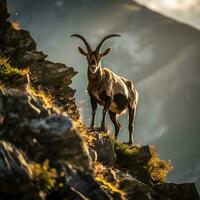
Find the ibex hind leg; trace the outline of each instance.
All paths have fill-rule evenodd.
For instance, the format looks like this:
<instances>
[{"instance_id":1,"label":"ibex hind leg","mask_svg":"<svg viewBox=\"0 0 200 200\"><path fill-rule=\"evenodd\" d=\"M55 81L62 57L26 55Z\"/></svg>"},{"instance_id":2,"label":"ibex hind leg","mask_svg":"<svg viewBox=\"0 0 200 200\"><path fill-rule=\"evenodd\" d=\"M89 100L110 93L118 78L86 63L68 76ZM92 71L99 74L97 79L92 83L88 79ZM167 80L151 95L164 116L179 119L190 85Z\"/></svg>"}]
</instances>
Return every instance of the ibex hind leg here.
<instances>
[{"instance_id":1,"label":"ibex hind leg","mask_svg":"<svg viewBox=\"0 0 200 200\"><path fill-rule=\"evenodd\" d=\"M106 92L107 91L104 91L100 93L99 98L103 100L105 103L102 114L103 114L102 120L101 122L101 126L100 130L103 131L107 132L107 129L105 125L105 120L106 114L108 111L111 105L112 101L112 97L107 95Z\"/></svg>"},{"instance_id":2,"label":"ibex hind leg","mask_svg":"<svg viewBox=\"0 0 200 200\"><path fill-rule=\"evenodd\" d=\"M131 106L128 107L129 115L129 127L128 125L129 133L129 140L128 144L131 145L133 144L133 137L132 139L133 135L132 137L134 126L134 124L136 112L136 108L137 104L135 104L135 105L131 107Z\"/></svg>"},{"instance_id":3,"label":"ibex hind leg","mask_svg":"<svg viewBox=\"0 0 200 200\"><path fill-rule=\"evenodd\" d=\"M94 125L95 116L97 107L97 104L94 97L91 95L90 96L90 100L92 108L92 118L90 126L91 127L87 130L90 131L94 131L94 127L95 123Z\"/></svg>"},{"instance_id":4,"label":"ibex hind leg","mask_svg":"<svg viewBox=\"0 0 200 200\"><path fill-rule=\"evenodd\" d=\"M110 118L114 125L115 129L115 139L117 139L119 132L119 131L121 127L121 126L117 118L117 114L111 111L108 111L109 113Z\"/></svg>"}]
</instances>

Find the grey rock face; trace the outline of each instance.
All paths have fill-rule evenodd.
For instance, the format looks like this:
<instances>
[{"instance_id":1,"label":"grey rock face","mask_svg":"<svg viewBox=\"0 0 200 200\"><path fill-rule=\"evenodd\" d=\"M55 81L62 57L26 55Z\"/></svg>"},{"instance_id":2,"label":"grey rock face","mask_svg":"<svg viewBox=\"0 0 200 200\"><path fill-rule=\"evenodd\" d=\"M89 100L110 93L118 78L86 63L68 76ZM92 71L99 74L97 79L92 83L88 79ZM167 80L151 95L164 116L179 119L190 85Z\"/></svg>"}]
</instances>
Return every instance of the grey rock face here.
<instances>
[{"instance_id":1,"label":"grey rock face","mask_svg":"<svg viewBox=\"0 0 200 200\"><path fill-rule=\"evenodd\" d=\"M116 157L111 140L110 139L109 135L102 136L102 135L97 132L96 133L95 135L96 139L94 143L94 149L93 149L96 153L97 157L97 161L98 161L106 165L114 165L116 158Z\"/></svg>"},{"instance_id":2,"label":"grey rock face","mask_svg":"<svg viewBox=\"0 0 200 200\"><path fill-rule=\"evenodd\" d=\"M99 184L94 179L88 157L83 146L82 140L73 127L71 119L63 112L57 113L52 110L49 110L45 107L43 102L31 93L31 88L24 91L17 89L7 89L0 92L0 114L1 118L0 131L0 138L10 142L23 150L27 154L28 158L35 162L42 163L47 159L50 161L50 165L56 168L58 172L64 172L63 183L66 185L58 191L52 191L47 195L46 199L63 199L71 197L73 199L93 199L97 200L106 199L111 199L111 197L101 189ZM3 185L5 179L8 183L15 178L15 171L21 174L22 178L30 182L31 182L31 173L29 173L25 158L18 156L21 158L19 166L15 166L14 171L9 172L9 165L16 165L15 161L19 163L15 158L6 162L7 158L3 158L4 162L1 166L0 171L0 177L3 177L1 185ZM35 197L36 191L32 189L28 194L30 195L30 199L38 199ZM25 192L21 194L23 198L28 199ZM21 181L18 186L26 189ZM14 190L12 193L13 197L18 197ZM19 155L17 149L13 156ZM12 191L11 185L8 190ZM3 197L0 190L0 197ZM6 169L5 164L9 164ZM3 191L7 195L8 191ZM27 187L31 187L27 183ZM3 186L1 190L5 190Z\"/></svg>"},{"instance_id":3,"label":"grey rock face","mask_svg":"<svg viewBox=\"0 0 200 200\"><path fill-rule=\"evenodd\" d=\"M200 198L197 190L195 184L191 183L180 184L168 183L164 183L156 186L156 190L160 193L159 194L160 199L166 200L168 199L185 200L199 200Z\"/></svg>"},{"instance_id":4,"label":"grey rock face","mask_svg":"<svg viewBox=\"0 0 200 200\"><path fill-rule=\"evenodd\" d=\"M29 161L26 157L23 152L22 152L12 145L11 144L4 141L0 141L0 195L1 199L38 199L37 193L35 188L31 181L32 177L32 173L29 166Z\"/></svg>"},{"instance_id":5,"label":"grey rock face","mask_svg":"<svg viewBox=\"0 0 200 200\"><path fill-rule=\"evenodd\" d=\"M74 130L72 126L71 120L68 118L66 113L62 113L58 114L50 110L46 109L40 100L27 91L23 92L17 89L11 89L0 93L0 106L1 120L2 124L0 125L1 129L0 133L1 137L23 149L32 160L42 162L48 157L52 163L56 164L60 163L61 164L68 163L69 160L71 164L75 164L77 166L82 166L85 170L89 169L89 162L86 154L83 149L82 144L81 138L79 136Z\"/></svg>"},{"instance_id":6,"label":"grey rock face","mask_svg":"<svg viewBox=\"0 0 200 200\"><path fill-rule=\"evenodd\" d=\"M135 149L135 153L130 157L131 156L126 157L120 150L116 149L117 158L116 163L121 169L124 169L128 171L132 176L136 178L142 182L146 184L150 184L152 183L152 179L147 167L148 165L148 163L152 157L151 151L149 146L142 146L141 148L137 147Z\"/></svg>"},{"instance_id":7,"label":"grey rock face","mask_svg":"<svg viewBox=\"0 0 200 200\"><path fill-rule=\"evenodd\" d=\"M7 27L9 27L10 24L7 20L10 15L8 14L7 9L7 1L5 0L0 0L0 26L4 28L5 29L0 30L0 37L1 35Z\"/></svg>"},{"instance_id":8,"label":"grey rock face","mask_svg":"<svg viewBox=\"0 0 200 200\"><path fill-rule=\"evenodd\" d=\"M69 185L77 190L83 194L89 199L93 200L110 200L113 198L106 193L100 189L99 184L95 181L91 175L92 174L87 174L87 173L74 170L71 166L67 166L66 169L65 174L66 172L66 181Z\"/></svg>"},{"instance_id":9,"label":"grey rock face","mask_svg":"<svg viewBox=\"0 0 200 200\"><path fill-rule=\"evenodd\" d=\"M68 86L72 83L71 78L77 74L72 67L67 67L66 65L58 63L54 63L44 59L48 56L36 50L36 44L28 31L22 30L15 30L7 20L8 16L6 6L6 2L3 0L1 10L2 8L0 27L0 57L9 57L12 65L18 68L29 68L30 72L30 79L33 86L37 89L38 87L53 96L56 104L61 107L74 119L79 119L79 114L75 102L74 98L75 90L74 90ZM7 23L7 25L4 24Z\"/></svg>"}]
</instances>

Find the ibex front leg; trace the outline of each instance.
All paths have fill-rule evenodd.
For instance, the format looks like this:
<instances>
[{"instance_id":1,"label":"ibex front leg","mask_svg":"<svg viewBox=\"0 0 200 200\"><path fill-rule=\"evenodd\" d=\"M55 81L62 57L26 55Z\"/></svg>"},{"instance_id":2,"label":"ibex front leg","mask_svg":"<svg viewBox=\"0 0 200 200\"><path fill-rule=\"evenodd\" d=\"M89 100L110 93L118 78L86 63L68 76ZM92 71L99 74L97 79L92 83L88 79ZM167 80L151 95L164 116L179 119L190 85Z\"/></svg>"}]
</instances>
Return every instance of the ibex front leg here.
<instances>
[{"instance_id":1,"label":"ibex front leg","mask_svg":"<svg viewBox=\"0 0 200 200\"><path fill-rule=\"evenodd\" d=\"M90 96L90 100L92 108L92 118L90 127L90 131L93 131L94 129L94 123L95 117L97 106L97 104L94 97L91 95Z\"/></svg>"},{"instance_id":2,"label":"ibex front leg","mask_svg":"<svg viewBox=\"0 0 200 200\"><path fill-rule=\"evenodd\" d=\"M109 96L108 96L103 92L100 96L100 98L104 101L105 105L104 103L103 113L102 111L103 116L101 124L101 131L107 131L105 124L105 120L106 114L110 107L112 102L112 98Z\"/></svg>"}]
</instances>

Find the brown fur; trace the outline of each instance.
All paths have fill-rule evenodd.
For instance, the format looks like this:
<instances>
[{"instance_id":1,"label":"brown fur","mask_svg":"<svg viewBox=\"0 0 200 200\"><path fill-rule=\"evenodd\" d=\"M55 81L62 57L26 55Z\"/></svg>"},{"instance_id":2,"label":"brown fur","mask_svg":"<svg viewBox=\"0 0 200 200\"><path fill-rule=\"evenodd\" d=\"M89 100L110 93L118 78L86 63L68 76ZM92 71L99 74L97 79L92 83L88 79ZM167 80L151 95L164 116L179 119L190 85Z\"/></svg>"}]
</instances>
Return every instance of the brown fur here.
<instances>
[{"instance_id":1,"label":"brown fur","mask_svg":"<svg viewBox=\"0 0 200 200\"><path fill-rule=\"evenodd\" d=\"M106 91L106 95L110 96L113 100L114 95L119 94L125 95L126 96L128 100L128 104L126 108L127 110L128 106L133 107L136 103L137 105L138 96L137 92L132 82L128 80L117 75L109 69L107 68L102 68L100 67L98 73L97 71L97 76L94 78L91 77L90 72L88 72L88 78L89 82L87 88L88 94L92 94L100 103L98 104L104 105L104 104L98 96L102 93L100 92ZM110 110L115 113L119 114L123 113L124 110L119 109L115 103L113 101L113 103L109 109Z\"/></svg>"}]
</instances>

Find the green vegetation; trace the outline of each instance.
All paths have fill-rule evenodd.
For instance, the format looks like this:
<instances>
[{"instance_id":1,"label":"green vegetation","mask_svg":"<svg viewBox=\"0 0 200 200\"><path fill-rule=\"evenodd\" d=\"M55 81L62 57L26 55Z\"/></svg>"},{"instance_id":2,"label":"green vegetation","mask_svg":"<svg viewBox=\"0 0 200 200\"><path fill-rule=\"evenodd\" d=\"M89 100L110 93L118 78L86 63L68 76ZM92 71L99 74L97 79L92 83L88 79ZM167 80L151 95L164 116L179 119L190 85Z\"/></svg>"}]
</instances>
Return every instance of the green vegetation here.
<instances>
[{"instance_id":1,"label":"green vegetation","mask_svg":"<svg viewBox=\"0 0 200 200\"><path fill-rule=\"evenodd\" d=\"M132 157L132 156L137 154L140 147L138 146L130 146L126 144L120 143L115 140L112 140L114 145L115 152L119 154L121 154L126 157L129 158L127 157Z\"/></svg>"},{"instance_id":2,"label":"green vegetation","mask_svg":"<svg viewBox=\"0 0 200 200\"><path fill-rule=\"evenodd\" d=\"M162 183L166 181L166 178L168 174L173 168L170 161L168 160L161 160L155 148L152 146L149 147L150 152L147 151L145 155L141 152L141 147L137 146L133 146L131 147L125 144L120 143L113 139L112 138L113 147L114 145L114 150L117 156L117 158L116 165L117 163L120 167L124 167L127 168L130 172L134 174L135 169L136 171L141 169L141 173L144 173L143 169L144 170L149 174L149 179L151 179L155 182L158 183Z\"/></svg>"},{"instance_id":3,"label":"green vegetation","mask_svg":"<svg viewBox=\"0 0 200 200\"><path fill-rule=\"evenodd\" d=\"M120 180L116 178L116 174L115 173L111 168L108 169L112 171L112 175L114 175L115 177L112 181L110 179L108 175L108 170L107 166L102 165L101 163L97 162L94 166L94 172L96 181L100 184L101 188L105 190L110 194L116 199L124 199L125 193L121 190L119 188L119 184Z\"/></svg>"},{"instance_id":4,"label":"green vegetation","mask_svg":"<svg viewBox=\"0 0 200 200\"><path fill-rule=\"evenodd\" d=\"M117 163L122 163L128 167L133 165L134 158L139 151L140 147L138 146L129 146L129 145L118 142L114 139L112 139L112 143L113 143L114 150L117 156Z\"/></svg>"},{"instance_id":5,"label":"green vegetation","mask_svg":"<svg viewBox=\"0 0 200 200\"><path fill-rule=\"evenodd\" d=\"M8 58L0 57L0 77L2 78L6 76L9 77L17 76L21 76L26 75L28 71L27 69L25 70L21 70L15 67L11 66L11 65Z\"/></svg>"},{"instance_id":6,"label":"green vegetation","mask_svg":"<svg viewBox=\"0 0 200 200\"><path fill-rule=\"evenodd\" d=\"M42 199L44 199L52 192L58 192L62 187L63 189L65 184L64 177L65 176L63 172L59 173L57 171L55 168L51 168L49 165L49 160L46 160L42 163L36 163L34 162L29 165L30 167L29 169L31 173L32 177L32 182L39 194Z\"/></svg>"},{"instance_id":7,"label":"green vegetation","mask_svg":"<svg viewBox=\"0 0 200 200\"><path fill-rule=\"evenodd\" d=\"M45 162L41 164L37 163L33 163L30 165L30 169L32 173L32 177L33 181L34 182L36 186L39 191L44 191L42 192L47 193L53 188L54 188L57 182L56 179L58 177L56 169L52 168L49 167L49 162L47 159Z\"/></svg>"},{"instance_id":8,"label":"green vegetation","mask_svg":"<svg viewBox=\"0 0 200 200\"><path fill-rule=\"evenodd\" d=\"M20 26L18 22L17 21L13 21L11 24L12 28L15 30L20 30Z\"/></svg>"},{"instance_id":9,"label":"green vegetation","mask_svg":"<svg viewBox=\"0 0 200 200\"><path fill-rule=\"evenodd\" d=\"M27 84L27 78L26 76L28 73L29 72L28 69L19 69L15 67L14 67L10 64L9 59L4 57L0 57L0 84L2 84L6 85L10 87L13 85L18 86L23 86L26 82Z\"/></svg>"},{"instance_id":10,"label":"green vegetation","mask_svg":"<svg viewBox=\"0 0 200 200\"><path fill-rule=\"evenodd\" d=\"M49 94L51 93L46 92L41 89L40 88L36 89L30 85L28 85L26 89L27 89L27 92L35 97L36 97L41 101L45 108L50 109L54 109L54 110L58 109L57 111L59 112L59 109L56 107L53 99L52 95Z\"/></svg>"},{"instance_id":11,"label":"green vegetation","mask_svg":"<svg viewBox=\"0 0 200 200\"><path fill-rule=\"evenodd\" d=\"M173 171L173 165L172 167L171 161L167 160L162 160L160 159L156 150L154 147L150 146L152 157L150 161L148 163L148 169L151 176L154 181L157 182L162 183L166 181L166 178L168 174L172 169Z\"/></svg>"},{"instance_id":12,"label":"green vegetation","mask_svg":"<svg viewBox=\"0 0 200 200\"><path fill-rule=\"evenodd\" d=\"M96 177L97 182L99 182L101 186L102 189L106 190L110 193L111 193L114 198L115 196L115 199L124 199L124 197L125 193L121 190L120 190L115 186L111 183L106 180L106 179L101 177L100 179L100 177Z\"/></svg>"}]
</instances>

